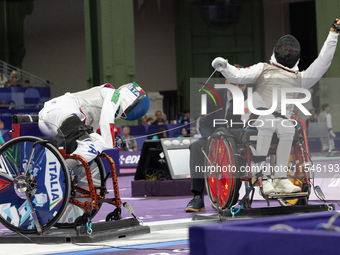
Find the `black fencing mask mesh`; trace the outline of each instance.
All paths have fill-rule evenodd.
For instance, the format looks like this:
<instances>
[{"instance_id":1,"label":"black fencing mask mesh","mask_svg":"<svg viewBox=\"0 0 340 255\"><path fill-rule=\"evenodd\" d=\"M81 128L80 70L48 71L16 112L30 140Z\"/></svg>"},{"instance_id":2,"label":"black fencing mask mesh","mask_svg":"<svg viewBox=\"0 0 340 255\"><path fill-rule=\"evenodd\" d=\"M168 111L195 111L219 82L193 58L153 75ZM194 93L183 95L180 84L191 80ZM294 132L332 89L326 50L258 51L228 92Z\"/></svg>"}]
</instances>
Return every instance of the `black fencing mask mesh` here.
<instances>
[{"instance_id":1,"label":"black fencing mask mesh","mask_svg":"<svg viewBox=\"0 0 340 255\"><path fill-rule=\"evenodd\" d=\"M276 59L278 63L284 66L289 68L293 68L299 59L301 54L301 50L300 45L298 41L294 36L290 35L285 35L278 40L274 48L274 54Z\"/></svg>"}]
</instances>

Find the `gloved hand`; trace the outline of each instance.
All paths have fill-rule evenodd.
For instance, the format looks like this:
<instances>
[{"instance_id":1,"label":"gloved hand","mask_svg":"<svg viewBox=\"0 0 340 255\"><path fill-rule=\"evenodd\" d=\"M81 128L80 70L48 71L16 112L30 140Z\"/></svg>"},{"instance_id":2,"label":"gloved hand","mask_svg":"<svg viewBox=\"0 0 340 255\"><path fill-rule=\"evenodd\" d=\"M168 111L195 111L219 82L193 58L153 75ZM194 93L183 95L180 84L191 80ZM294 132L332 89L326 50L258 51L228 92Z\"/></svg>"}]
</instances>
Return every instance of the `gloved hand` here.
<instances>
[{"instance_id":1,"label":"gloved hand","mask_svg":"<svg viewBox=\"0 0 340 255\"><path fill-rule=\"evenodd\" d=\"M336 138L336 136L334 132L332 131L334 130L330 130L329 133L333 138Z\"/></svg>"},{"instance_id":2,"label":"gloved hand","mask_svg":"<svg viewBox=\"0 0 340 255\"><path fill-rule=\"evenodd\" d=\"M119 135L117 135L115 139L115 146L118 148L122 148L124 141L124 139Z\"/></svg>"},{"instance_id":3,"label":"gloved hand","mask_svg":"<svg viewBox=\"0 0 340 255\"><path fill-rule=\"evenodd\" d=\"M227 67L228 61L220 57L215 58L212 62L212 66L214 69L218 69L216 70L220 72L222 71Z\"/></svg>"},{"instance_id":4,"label":"gloved hand","mask_svg":"<svg viewBox=\"0 0 340 255\"><path fill-rule=\"evenodd\" d=\"M334 33L339 33L340 31L340 20L338 19L336 19L333 23L331 27L331 31L336 32Z\"/></svg>"}]
</instances>

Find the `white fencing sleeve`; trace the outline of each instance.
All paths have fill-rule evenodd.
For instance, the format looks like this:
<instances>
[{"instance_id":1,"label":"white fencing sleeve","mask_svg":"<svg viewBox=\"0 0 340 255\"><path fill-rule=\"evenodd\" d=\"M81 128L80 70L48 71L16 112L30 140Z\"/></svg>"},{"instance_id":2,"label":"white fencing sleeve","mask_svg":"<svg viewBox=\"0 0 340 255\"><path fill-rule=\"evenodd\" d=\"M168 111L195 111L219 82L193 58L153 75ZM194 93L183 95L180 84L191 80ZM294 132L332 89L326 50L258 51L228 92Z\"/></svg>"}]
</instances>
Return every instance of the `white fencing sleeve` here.
<instances>
[{"instance_id":1,"label":"white fencing sleeve","mask_svg":"<svg viewBox=\"0 0 340 255\"><path fill-rule=\"evenodd\" d=\"M317 59L308 67L306 71L301 72L301 87L308 89L310 88L317 83L324 74L328 69L330 65L334 55L336 48L338 37L339 34L331 32L329 32L329 34L321 50Z\"/></svg>"},{"instance_id":2,"label":"white fencing sleeve","mask_svg":"<svg viewBox=\"0 0 340 255\"><path fill-rule=\"evenodd\" d=\"M110 125L115 123L114 122L115 118L115 114L120 104L120 100L121 100L119 91L112 88L104 87L103 87L101 91L101 92L103 99L103 103L102 108L99 125L100 126L101 134L105 142L105 149L108 149L113 148L113 140L110 129Z\"/></svg>"},{"instance_id":3,"label":"white fencing sleeve","mask_svg":"<svg viewBox=\"0 0 340 255\"><path fill-rule=\"evenodd\" d=\"M332 119L331 114L328 113L326 116L326 120L327 126L328 129L332 129Z\"/></svg>"},{"instance_id":4,"label":"white fencing sleeve","mask_svg":"<svg viewBox=\"0 0 340 255\"><path fill-rule=\"evenodd\" d=\"M245 68L237 68L232 65L228 64L226 68L221 72L226 79L230 82L236 84L250 84L255 83L258 77L259 77L263 70L263 63L259 63L252 66Z\"/></svg>"}]
</instances>

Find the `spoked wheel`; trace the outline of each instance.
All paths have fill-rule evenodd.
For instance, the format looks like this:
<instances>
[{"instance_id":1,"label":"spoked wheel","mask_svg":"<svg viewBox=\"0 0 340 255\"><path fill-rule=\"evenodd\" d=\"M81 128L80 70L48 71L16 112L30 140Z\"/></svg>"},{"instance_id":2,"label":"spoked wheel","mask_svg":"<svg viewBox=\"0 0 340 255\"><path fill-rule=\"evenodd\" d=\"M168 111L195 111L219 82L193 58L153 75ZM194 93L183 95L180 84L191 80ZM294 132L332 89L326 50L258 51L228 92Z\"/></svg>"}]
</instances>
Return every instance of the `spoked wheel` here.
<instances>
[{"instance_id":1,"label":"spoked wheel","mask_svg":"<svg viewBox=\"0 0 340 255\"><path fill-rule=\"evenodd\" d=\"M222 209L229 208L237 202L238 196L238 191L236 187L239 180L236 179L236 174L238 167L238 159L233 155L237 152L233 138L228 135L228 131L224 128L218 128L209 139L206 149L206 154L209 159L205 158L205 169L206 171L205 176L206 188L212 207L218 210L220 208Z\"/></svg>"},{"instance_id":2,"label":"spoked wheel","mask_svg":"<svg viewBox=\"0 0 340 255\"><path fill-rule=\"evenodd\" d=\"M90 166L93 182L96 189L98 195L105 196L106 185L105 182L105 173L104 166L100 158L96 158L95 160L91 161ZM73 204L69 203L64 213L55 226L61 228L72 228L76 226L74 223L80 217L82 217L85 211L84 209ZM77 179L77 183L75 185L89 192L89 188L86 173L83 165L79 165L81 166L76 166L70 170L71 175L71 179ZM90 219L92 219L97 213L101 207L102 203L98 202L99 208L91 211ZM86 202L91 202L91 198L76 198L76 200L83 203ZM76 192L75 195L83 195L79 192Z\"/></svg>"},{"instance_id":3,"label":"spoked wheel","mask_svg":"<svg viewBox=\"0 0 340 255\"><path fill-rule=\"evenodd\" d=\"M34 233L41 233L53 226L62 215L68 203L70 192L70 177L63 158L57 150L47 141L40 138L27 136L16 138L3 145L0 149L0 220L2 224L11 230L20 232L25 234Z\"/></svg>"}]
</instances>

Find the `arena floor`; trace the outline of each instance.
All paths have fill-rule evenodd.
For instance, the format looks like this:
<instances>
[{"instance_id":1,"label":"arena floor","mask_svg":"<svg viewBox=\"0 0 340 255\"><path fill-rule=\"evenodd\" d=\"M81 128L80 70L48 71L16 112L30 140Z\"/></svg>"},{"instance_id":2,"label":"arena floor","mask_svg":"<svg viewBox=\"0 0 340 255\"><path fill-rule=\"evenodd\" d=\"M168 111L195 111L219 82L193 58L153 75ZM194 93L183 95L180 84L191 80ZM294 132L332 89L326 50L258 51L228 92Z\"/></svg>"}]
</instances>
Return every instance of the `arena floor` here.
<instances>
[{"instance_id":1,"label":"arena floor","mask_svg":"<svg viewBox=\"0 0 340 255\"><path fill-rule=\"evenodd\" d=\"M120 174L118 178L121 199L130 203L138 217L143 221L145 225L150 227L151 233L131 236L88 244L84 243L75 243L53 244L53 242L40 244L1 244L1 254L74 254L151 254L190 254L188 232L189 226L200 224L215 224L217 217L212 219L208 216L206 220L193 221L192 218L198 213L185 213L184 210L192 196L164 197L131 197L131 182L135 176L129 174ZM111 210L111 206L104 204L98 214L94 217L93 222L102 222ZM206 211L198 214L207 215L215 215L215 210L210 207L210 203L207 196L205 196ZM324 158L319 156L314 163L321 162L333 163L340 162L340 158ZM262 207L266 206L265 200L254 200L253 207ZM123 218L132 216L122 207L122 214ZM4 226L0 225L0 230L2 234L10 232ZM323 203L318 201L311 195L310 203ZM337 203L337 199L331 199L335 206L336 210L340 209ZM339 186L336 193L330 198L339 197ZM108 185L108 190L113 193L112 186ZM270 205L277 206L280 204L275 202ZM328 193L325 192L326 198ZM333 182L330 178L329 182Z\"/></svg>"}]
</instances>

